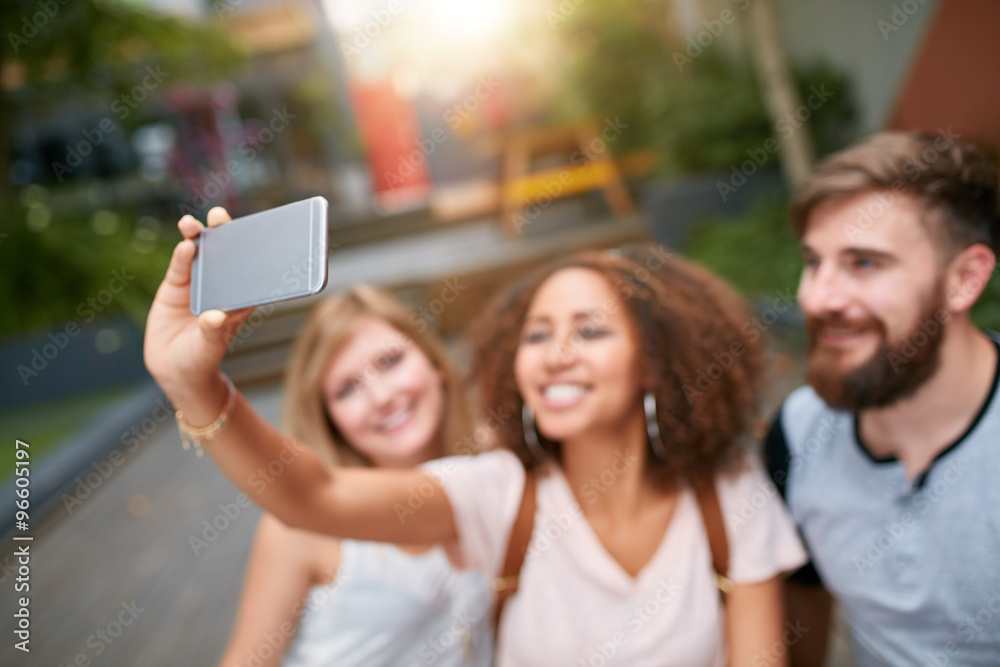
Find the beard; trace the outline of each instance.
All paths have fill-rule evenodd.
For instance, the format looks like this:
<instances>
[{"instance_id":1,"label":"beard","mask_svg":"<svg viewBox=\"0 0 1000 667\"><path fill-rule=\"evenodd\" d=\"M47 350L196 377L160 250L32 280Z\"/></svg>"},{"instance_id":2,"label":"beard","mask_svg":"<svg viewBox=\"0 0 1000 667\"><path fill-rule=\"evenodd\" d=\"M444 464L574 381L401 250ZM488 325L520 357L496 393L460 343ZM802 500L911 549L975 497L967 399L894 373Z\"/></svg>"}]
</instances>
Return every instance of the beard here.
<instances>
[{"instance_id":1,"label":"beard","mask_svg":"<svg viewBox=\"0 0 1000 667\"><path fill-rule=\"evenodd\" d=\"M944 326L939 317L944 303L944 294L940 290L928 299L911 329L899 340L889 341L884 324L875 318L861 321L850 321L838 315L821 318L807 318L808 348L806 379L819 396L833 409L857 412L868 409L885 407L914 394L936 371L940 364L942 343L944 339ZM873 329L880 334L882 341L872 356L853 369L843 370L840 366L842 353L838 350L830 350L819 345L818 334L824 327Z\"/></svg>"}]
</instances>

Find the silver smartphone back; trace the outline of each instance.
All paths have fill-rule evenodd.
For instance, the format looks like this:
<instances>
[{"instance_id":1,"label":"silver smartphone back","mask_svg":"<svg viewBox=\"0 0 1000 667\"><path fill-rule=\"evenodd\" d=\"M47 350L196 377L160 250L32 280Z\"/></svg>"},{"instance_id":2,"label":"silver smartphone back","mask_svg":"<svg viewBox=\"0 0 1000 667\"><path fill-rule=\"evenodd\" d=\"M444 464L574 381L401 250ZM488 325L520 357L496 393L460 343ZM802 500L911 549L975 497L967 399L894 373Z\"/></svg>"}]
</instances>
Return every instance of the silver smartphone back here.
<instances>
[{"instance_id":1,"label":"silver smartphone back","mask_svg":"<svg viewBox=\"0 0 1000 667\"><path fill-rule=\"evenodd\" d=\"M321 291L326 284L328 273L328 246L327 199L319 196L235 219L217 227L206 227L195 239L197 250L192 264L190 309L196 315L213 308L228 311L312 295Z\"/></svg>"}]
</instances>

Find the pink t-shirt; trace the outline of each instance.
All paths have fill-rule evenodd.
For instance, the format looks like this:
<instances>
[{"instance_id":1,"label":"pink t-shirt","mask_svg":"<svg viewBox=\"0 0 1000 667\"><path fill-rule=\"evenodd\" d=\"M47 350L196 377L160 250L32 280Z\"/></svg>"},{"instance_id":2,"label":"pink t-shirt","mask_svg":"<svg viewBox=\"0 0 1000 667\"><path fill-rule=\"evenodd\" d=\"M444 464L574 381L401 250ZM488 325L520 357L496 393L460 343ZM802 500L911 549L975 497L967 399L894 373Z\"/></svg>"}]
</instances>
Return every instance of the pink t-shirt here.
<instances>
[{"instance_id":1,"label":"pink t-shirt","mask_svg":"<svg viewBox=\"0 0 1000 667\"><path fill-rule=\"evenodd\" d=\"M537 485L537 508L533 534L520 577L519 593L507 603L499 632L496 661L498 667L703 666L724 666L726 659L723 619L707 537L694 494L684 489L659 548L637 577L631 577L606 550L587 521L560 467L550 462L541 468ZM442 482L453 508L458 529L460 556L465 567L478 569L491 578L499 575L523 491L524 469L512 452L501 450L470 457L452 457L427 463L422 467ZM757 460L749 458L743 472L717 478L717 489L729 539L731 579L738 584L760 582L802 565L807 558L785 506ZM593 486L579 491L582 502L590 502L601 489Z\"/></svg>"}]
</instances>

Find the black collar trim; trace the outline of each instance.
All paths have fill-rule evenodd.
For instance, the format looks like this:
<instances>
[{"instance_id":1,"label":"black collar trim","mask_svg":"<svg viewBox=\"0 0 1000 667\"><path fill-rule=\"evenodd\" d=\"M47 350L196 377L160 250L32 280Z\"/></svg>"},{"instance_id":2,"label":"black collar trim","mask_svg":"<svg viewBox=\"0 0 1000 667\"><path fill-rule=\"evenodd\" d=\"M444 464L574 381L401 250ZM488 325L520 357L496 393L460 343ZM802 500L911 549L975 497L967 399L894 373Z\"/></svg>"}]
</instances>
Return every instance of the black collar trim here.
<instances>
[{"instance_id":1,"label":"black collar trim","mask_svg":"<svg viewBox=\"0 0 1000 667\"><path fill-rule=\"evenodd\" d=\"M958 447L973 432L988 410L996 394L1000 380L1000 337L991 332L990 337L997 349L998 357L996 367L990 389L978 412L966 430L950 445L937 454L925 470L914 479L914 488L922 489L929 474L935 463ZM858 416L856 412L852 415L853 423L854 438L860 449L871 462L878 464L885 464L898 462L897 458L891 455L883 458L877 458L873 455L865 444L861 436Z\"/></svg>"}]
</instances>

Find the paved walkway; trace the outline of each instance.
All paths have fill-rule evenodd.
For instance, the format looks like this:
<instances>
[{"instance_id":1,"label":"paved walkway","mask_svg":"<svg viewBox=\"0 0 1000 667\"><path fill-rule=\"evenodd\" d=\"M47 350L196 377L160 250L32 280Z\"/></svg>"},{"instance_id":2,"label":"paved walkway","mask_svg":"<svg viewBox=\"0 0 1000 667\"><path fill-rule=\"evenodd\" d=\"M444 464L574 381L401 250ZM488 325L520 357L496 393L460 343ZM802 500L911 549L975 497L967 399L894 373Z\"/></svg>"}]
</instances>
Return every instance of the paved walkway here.
<instances>
[{"instance_id":1,"label":"paved walkway","mask_svg":"<svg viewBox=\"0 0 1000 667\"><path fill-rule=\"evenodd\" d=\"M259 513L257 507L241 508L236 503L238 492L208 458L182 451L174 420L167 420L156 430L126 464L116 470L64 520L59 520L37 536L31 547L31 656L13 649L14 620L9 612L15 609L12 558L0 562L0 609L4 610L0 627L0 666L97 665L151 667L198 667L216 664L229 634L242 580L248 548ZM253 406L274 424L279 412L279 387L272 385L244 391ZM191 537L206 538L206 547L191 547ZM205 536L205 521L222 528ZM220 504L235 518L227 518Z\"/></svg>"}]
</instances>

